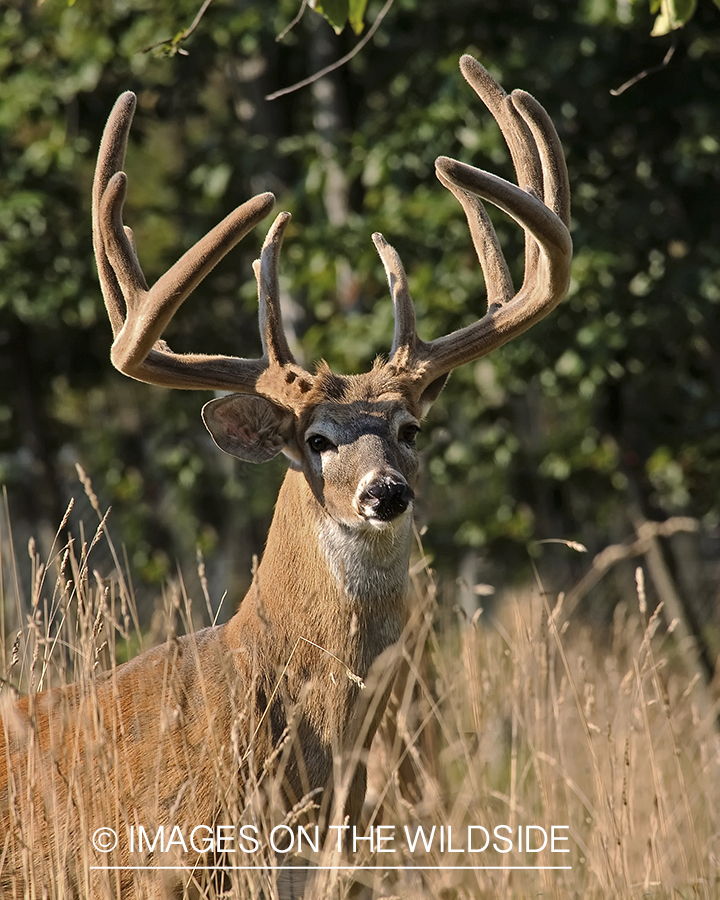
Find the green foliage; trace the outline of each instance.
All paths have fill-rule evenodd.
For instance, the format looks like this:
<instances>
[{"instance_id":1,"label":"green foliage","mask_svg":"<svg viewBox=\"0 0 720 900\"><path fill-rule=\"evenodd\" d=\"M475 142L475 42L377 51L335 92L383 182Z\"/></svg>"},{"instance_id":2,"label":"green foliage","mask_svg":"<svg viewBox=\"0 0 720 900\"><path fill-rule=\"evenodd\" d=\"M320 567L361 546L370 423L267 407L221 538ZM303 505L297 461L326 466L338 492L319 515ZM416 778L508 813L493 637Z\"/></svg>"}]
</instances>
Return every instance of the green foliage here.
<instances>
[{"instance_id":1,"label":"green foliage","mask_svg":"<svg viewBox=\"0 0 720 900\"><path fill-rule=\"evenodd\" d=\"M651 0L650 7L652 13L657 13L651 34L655 36L661 36L684 26L694 14L697 6L697 0Z\"/></svg>"},{"instance_id":2,"label":"green foliage","mask_svg":"<svg viewBox=\"0 0 720 900\"><path fill-rule=\"evenodd\" d=\"M628 3L618 3L613 0L586 0L585 11L591 21L606 21L616 23L628 23L634 16L643 17L646 9L655 17L652 25L651 36L660 37L682 28L693 18L697 9L697 0L632 0ZM713 0L714 4L720 8L720 0Z\"/></svg>"},{"instance_id":3,"label":"green foliage","mask_svg":"<svg viewBox=\"0 0 720 900\"><path fill-rule=\"evenodd\" d=\"M126 163L130 188L125 214L151 282L219 219L253 193L271 188L293 216L283 251L282 290L307 364L322 356L342 371L359 371L391 346L392 312L382 271L369 236L378 229L398 248L406 264L422 337L433 337L468 323L484 312L482 279L461 210L434 178L434 158L449 154L512 178L509 154L492 120L461 78L456 63L461 52L475 52L508 87L524 87L539 97L555 119L567 154L572 188L575 254L570 295L553 316L492 356L455 373L424 427L424 509L432 525L425 540L437 566L451 570L469 549L512 576L524 572L527 540L561 536L597 549L626 529L627 498L639 498L647 515L692 514L712 525L720 522L720 229L716 213L720 166L720 108L716 75L720 46L720 13L703 3L678 35L678 50L669 66L614 98L609 91L658 59L647 7L633 5L633 21L622 22L603 0L569 8L558 0L431 4L397 0L375 37L334 79L331 126L323 125L319 95L309 88L270 103L264 97L317 71L321 37L341 57L355 41L347 29L339 37L317 16L305 16L280 44L274 39L297 12L297 3L213 3L182 46L187 55L142 52L193 22L198 1L48 0L40 6L13 0L0 11L0 467L0 478L9 488L14 521L45 521L54 530L75 487L74 461L81 460L126 540L135 572L151 583L192 559L199 541L220 591L248 580L252 554L260 552L283 464L251 470L219 455L198 420L203 396L134 384L110 369L110 334L92 264L89 201L94 156L108 112L120 91L133 88L140 98ZM257 304L251 268L264 228L243 242L187 302L167 333L173 349L258 356ZM518 286L522 278L522 236L514 222L491 213Z\"/></svg>"},{"instance_id":4,"label":"green foliage","mask_svg":"<svg viewBox=\"0 0 720 900\"><path fill-rule=\"evenodd\" d=\"M368 0L323 0L322 4L320 0L311 0L310 6L331 24L338 35L342 32L346 24L350 24L355 34L360 34L364 27L364 14Z\"/></svg>"}]
</instances>

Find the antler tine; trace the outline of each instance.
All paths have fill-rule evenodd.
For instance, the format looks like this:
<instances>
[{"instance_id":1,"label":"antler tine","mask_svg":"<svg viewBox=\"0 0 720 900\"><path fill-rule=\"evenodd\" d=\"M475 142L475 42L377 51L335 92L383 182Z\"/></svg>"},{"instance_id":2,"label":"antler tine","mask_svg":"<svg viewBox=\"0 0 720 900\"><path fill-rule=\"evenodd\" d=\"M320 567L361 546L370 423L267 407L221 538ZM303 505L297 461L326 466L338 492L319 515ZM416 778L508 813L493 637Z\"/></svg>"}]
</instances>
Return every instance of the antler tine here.
<instances>
[{"instance_id":1,"label":"antler tine","mask_svg":"<svg viewBox=\"0 0 720 900\"><path fill-rule=\"evenodd\" d=\"M414 307L409 291L406 275L398 253L385 239L381 233L373 233L372 239L383 263L388 281L395 312L395 326L390 358L393 364L401 368L406 368L414 353L417 344L416 319Z\"/></svg>"},{"instance_id":2,"label":"antler tine","mask_svg":"<svg viewBox=\"0 0 720 900\"><path fill-rule=\"evenodd\" d=\"M125 321L126 309L124 298L113 269L104 250L99 211L102 198L112 177L121 170L124 162L129 133L136 106L136 95L128 90L118 98L108 119L102 138L95 172L92 196L93 244L100 283L114 336L120 332ZM136 265L138 276L144 281L139 265ZM135 256L134 245L130 240L131 256Z\"/></svg>"},{"instance_id":3,"label":"antler tine","mask_svg":"<svg viewBox=\"0 0 720 900\"><path fill-rule=\"evenodd\" d=\"M493 225L483 205L476 196L457 187L438 170L436 174L441 183L453 194L463 207L471 234L472 239L483 273L486 288L488 309L506 302L515 294L511 276Z\"/></svg>"},{"instance_id":4,"label":"antler tine","mask_svg":"<svg viewBox=\"0 0 720 900\"><path fill-rule=\"evenodd\" d=\"M550 257L566 258L571 253L571 244L567 227L557 214L547 207L543 202L509 182L490 173L446 157L439 157L436 161L436 170L458 188L475 194L490 202L507 213L532 236Z\"/></svg>"},{"instance_id":5,"label":"antler tine","mask_svg":"<svg viewBox=\"0 0 720 900\"><path fill-rule=\"evenodd\" d=\"M112 362L123 373L145 382L187 389L218 389L257 393L259 380L269 365L268 356L257 360L211 355L173 353L161 339L162 332L183 301L220 260L270 211L275 199L271 193L258 195L237 208L190 249L149 290L137 257L131 231L123 226L122 213L127 187L127 177L121 170L136 100L128 91L119 98L109 118L101 144L93 187L93 236L99 275L115 339L111 353ZM277 359L292 362L279 318L271 343ZM284 225L276 224L269 242L279 250ZM269 265L277 267L276 250L268 250L267 258L276 260ZM273 320L273 303L271 299L269 321Z\"/></svg>"},{"instance_id":6,"label":"antler tine","mask_svg":"<svg viewBox=\"0 0 720 900\"><path fill-rule=\"evenodd\" d=\"M528 127L513 102L513 95L508 95L502 87L479 62L469 55L465 54L460 58L460 69L465 79L489 110L499 126L510 152L519 187L539 197L543 196L543 177L541 163ZM534 270L539 248L536 243L526 232L525 257L525 280L529 277Z\"/></svg>"},{"instance_id":7,"label":"antler tine","mask_svg":"<svg viewBox=\"0 0 720 900\"><path fill-rule=\"evenodd\" d=\"M564 297L568 287L572 246L569 231L569 183L561 145L551 120L540 104L524 91L514 91L509 97L480 64L470 57L464 56L460 63L464 76L495 117L510 148L519 183L515 185L488 172L446 157L436 159L436 168L439 179L463 205L488 289L488 312L478 322L428 343L417 341L415 357L408 368L413 369L422 386L464 363L480 357L506 342L549 313ZM526 233L526 265L524 283L513 297L511 280L493 228L478 197L490 202L506 212L519 223Z\"/></svg>"},{"instance_id":8,"label":"antler tine","mask_svg":"<svg viewBox=\"0 0 720 900\"><path fill-rule=\"evenodd\" d=\"M256 361L220 356L174 354L160 339L165 328L183 301L226 253L240 241L269 211L274 201L272 194L261 195L243 204L200 240L148 290L131 241L122 224L122 209L128 180L123 172L118 172L110 181L101 201L99 213L99 226L103 239L103 249L125 305L126 316L112 346L111 357L113 364L126 375L150 383L189 389L222 389L252 391L260 371Z\"/></svg>"},{"instance_id":9,"label":"antler tine","mask_svg":"<svg viewBox=\"0 0 720 900\"><path fill-rule=\"evenodd\" d=\"M534 150L527 125L519 115L512 98L479 62L469 55L465 54L461 57L459 65L463 76L490 112L498 125L509 149L520 187L539 194L542 183L542 174L540 162Z\"/></svg>"},{"instance_id":10,"label":"antler tine","mask_svg":"<svg viewBox=\"0 0 720 900\"><path fill-rule=\"evenodd\" d=\"M530 93L517 89L512 92L511 98L514 105L531 131L540 159L542 174L542 200L561 220L566 227L570 225L570 189L567 168L560 139L550 117L540 103Z\"/></svg>"},{"instance_id":11,"label":"antler tine","mask_svg":"<svg viewBox=\"0 0 720 900\"><path fill-rule=\"evenodd\" d=\"M481 202L473 195L457 187L438 173L439 179L457 198L465 210L474 245L483 271L488 295L488 306L503 303L513 295L514 291L511 277L493 226ZM398 253L384 238L382 234L376 232L372 237L384 266L395 310L395 328L390 360L397 368L406 369L410 367L417 349L423 343L417 335L415 309L410 295L406 274Z\"/></svg>"},{"instance_id":12,"label":"antler tine","mask_svg":"<svg viewBox=\"0 0 720 900\"><path fill-rule=\"evenodd\" d=\"M260 259L254 262L253 267L258 285L260 331L263 345L264 355L270 364L281 367L295 362L287 341L282 322L278 273L279 257L285 230L291 218L290 213L282 212L277 216L266 237L261 253Z\"/></svg>"}]
</instances>

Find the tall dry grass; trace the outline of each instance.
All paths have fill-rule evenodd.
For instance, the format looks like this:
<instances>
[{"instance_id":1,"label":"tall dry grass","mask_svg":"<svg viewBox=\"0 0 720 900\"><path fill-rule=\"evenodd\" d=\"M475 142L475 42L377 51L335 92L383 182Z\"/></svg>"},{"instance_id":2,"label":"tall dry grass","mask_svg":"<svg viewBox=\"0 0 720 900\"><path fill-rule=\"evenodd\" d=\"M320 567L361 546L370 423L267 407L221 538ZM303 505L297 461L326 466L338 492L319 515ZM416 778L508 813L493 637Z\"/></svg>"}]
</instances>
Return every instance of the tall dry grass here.
<instances>
[{"instance_id":1,"label":"tall dry grass","mask_svg":"<svg viewBox=\"0 0 720 900\"><path fill-rule=\"evenodd\" d=\"M682 669L661 610L647 610L640 573L634 608L617 608L612 629L605 633L574 620L561 626L561 604L538 588L507 596L491 616L479 611L472 620L439 604L432 574L421 557L411 569L412 615L391 713L377 736L370 762L364 836L384 837L381 849L362 841L356 854L338 854L336 831L318 852L279 859L268 844L272 829L283 822L295 830L314 798L285 815L273 802L274 790L263 772L252 777L243 794L229 789L225 798L228 821L257 827L258 850L205 861L236 866L230 880L210 882L200 867L184 873L189 895L254 898L293 895L299 876L291 867L313 861L306 897L511 898L519 897L651 898L717 897L720 893L720 745L714 722L699 716L693 682ZM17 691L32 692L71 682L82 682L91 698L94 681L141 645L132 585L90 487L85 483L99 520L78 543L65 541L63 522L50 555L44 561L30 542L31 585L23 592L9 520L1 531L2 704L11 703ZM93 849L88 816L79 815L75 834L56 834L49 863L26 853L20 870L9 872L9 835L0 835L0 881L6 897L117 897L118 874L96 870L104 857ZM198 607L212 609L209 596L192 603L180 583L167 588L163 602L166 640L193 626ZM554 827L567 841L535 853L518 848L518 829L535 841ZM140 897L153 895L156 873L138 870L132 875ZM112 821L128 826L138 822L138 812L120 804ZM491 833L496 826L507 826L514 848L503 854L492 846L508 847ZM93 555L102 543L102 558L114 560L113 571L96 572ZM468 825L476 845L484 843L482 825L492 836L486 851L469 852ZM145 864L172 863L172 853L142 857ZM432 844L427 851L421 839L410 849L419 825Z\"/></svg>"}]
</instances>

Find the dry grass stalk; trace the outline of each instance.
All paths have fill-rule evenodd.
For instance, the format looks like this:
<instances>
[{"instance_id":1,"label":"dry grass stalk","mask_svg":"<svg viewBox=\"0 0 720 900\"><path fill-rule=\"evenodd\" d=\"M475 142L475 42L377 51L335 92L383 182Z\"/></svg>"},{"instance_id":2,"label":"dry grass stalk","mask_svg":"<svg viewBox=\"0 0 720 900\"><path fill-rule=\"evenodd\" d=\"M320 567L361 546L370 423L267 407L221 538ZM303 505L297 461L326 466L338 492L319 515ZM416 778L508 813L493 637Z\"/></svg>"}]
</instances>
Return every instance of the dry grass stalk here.
<instances>
[{"instance_id":1,"label":"dry grass stalk","mask_svg":"<svg viewBox=\"0 0 720 900\"><path fill-rule=\"evenodd\" d=\"M207 763L212 782L225 788L225 821L257 828L254 852L198 857L198 866L185 872L187 896L252 898L286 896L290 881L297 887L296 865L316 864L306 897L458 897L582 896L586 898L716 896L720 887L717 836L720 831L720 751L714 731L701 729L693 683L671 663L674 643L659 613L643 610L641 578L637 610L617 610L613 632L602 638L581 624L559 633L556 615L539 591L504 600L494 621L486 615L437 630L437 593L425 561L413 568L413 608L418 612L404 648L405 671L393 703L391 736L376 740L370 792L365 815L366 828L393 829L392 853L361 842L357 854L337 853L337 830L314 852L306 845L301 856L277 854L271 847L271 833L280 824L296 831L318 798L307 797L287 814L281 810L270 766L256 777L240 799L208 726ZM93 539L79 547L59 544L44 563L33 550L30 596L16 596L21 581L6 538L2 546L2 603L6 632L2 695L3 704L17 693L72 681L82 684L87 719L98 731L93 751L100 780L94 793L83 792L82 754L77 754L78 770L62 774L78 788L72 799L106 815L108 827L153 829L154 821L138 822L130 799L108 809L102 778L111 779L116 760L113 741L93 721L93 698L99 678L113 678L118 647L133 639L134 600L127 577L94 574L91 554L98 541L112 544L103 517ZM74 852L73 883L62 874L68 866L47 866L27 852L20 872L8 872L6 835L0 848L1 897L117 897L115 873L92 869L112 856L97 853L81 825L80 833L55 835L51 858L58 863ZM568 826L569 854L532 853L465 853L468 826ZM169 639L192 622L192 603L180 584L167 592ZM16 797L20 830L29 837L53 811L53 796L45 796L46 809L25 809ZM209 879L203 865L235 865L232 883ZM148 896L158 896L154 872L136 871L136 884ZM173 849L164 854L155 851L136 855L137 863L172 865ZM37 777L37 748L30 734L27 749L27 777ZM291 728L275 754L280 767L295 738ZM564 870L514 869L518 866L570 865ZM232 750L235 760L253 750L239 745ZM200 786L187 784L190 797Z\"/></svg>"}]
</instances>

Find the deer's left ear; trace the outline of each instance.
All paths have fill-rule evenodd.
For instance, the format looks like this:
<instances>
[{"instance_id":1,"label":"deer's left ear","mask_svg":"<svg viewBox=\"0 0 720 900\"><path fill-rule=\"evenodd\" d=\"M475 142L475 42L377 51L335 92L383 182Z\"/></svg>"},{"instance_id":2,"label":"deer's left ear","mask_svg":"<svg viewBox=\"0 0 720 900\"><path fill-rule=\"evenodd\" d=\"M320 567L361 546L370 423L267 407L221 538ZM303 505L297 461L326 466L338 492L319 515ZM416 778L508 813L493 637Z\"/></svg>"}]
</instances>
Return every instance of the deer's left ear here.
<instances>
[{"instance_id":1,"label":"deer's left ear","mask_svg":"<svg viewBox=\"0 0 720 900\"><path fill-rule=\"evenodd\" d=\"M283 451L293 460L297 454L294 445L293 413L262 397L238 393L210 401L202 409L203 419L215 442L220 449L242 460L254 463L261 463L271 459Z\"/></svg>"}]
</instances>

